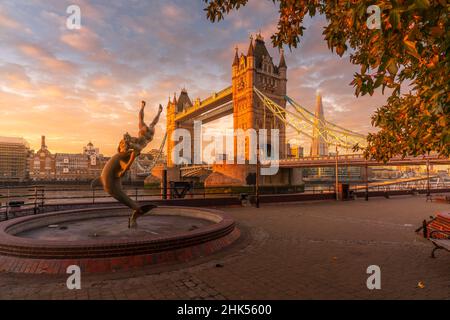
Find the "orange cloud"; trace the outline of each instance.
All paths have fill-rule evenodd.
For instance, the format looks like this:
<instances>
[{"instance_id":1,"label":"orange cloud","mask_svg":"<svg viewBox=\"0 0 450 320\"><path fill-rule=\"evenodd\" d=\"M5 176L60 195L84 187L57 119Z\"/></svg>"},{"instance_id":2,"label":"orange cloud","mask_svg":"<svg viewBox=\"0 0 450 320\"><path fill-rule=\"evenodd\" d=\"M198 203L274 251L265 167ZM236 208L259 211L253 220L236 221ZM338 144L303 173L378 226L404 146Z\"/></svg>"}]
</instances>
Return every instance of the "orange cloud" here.
<instances>
[{"instance_id":1,"label":"orange cloud","mask_svg":"<svg viewBox=\"0 0 450 320\"><path fill-rule=\"evenodd\" d=\"M59 98L63 98L65 95L65 91L61 88L55 85L48 85L50 86L46 86L39 89L39 92L42 97L51 98L55 98L53 99Z\"/></svg>"},{"instance_id":2,"label":"orange cloud","mask_svg":"<svg viewBox=\"0 0 450 320\"><path fill-rule=\"evenodd\" d=\"M76 71L76 65L68 61L58 59L51 53L45 49L37 45L28 43L23 43L18 46L19 50L24 54L29 57L41 63L46 67L52 72L73 73Z\"/></svg>"},{"instance_id":3,"label":"orange cloud","mask_svg":"<svg viewBox=\"0 0 450 320\"><path fill-rule=\"evenodd\" d=\"M96 34L86 27L82 27L80 30L72 31L68 31L60 37L62 42L79 51L87 53L97 53L97 51L102 49L101 42Z\"/></svg>"},{"instance_id":4,"label":"orange cloud","mask_svg":"<svg viewBox=\"0 0 450 320\"><path fill-rule=\"evenodd\" d=\"M34 88L34 86L30 78L27 74L24 67L16 64L7 64L0 67L0 84L2 84L6 87L13 90L22 91L28 91Z\"/></svg>"},{"instance_id":5,"label":"orange cloud","mask_svg":"<svg viewBox=\"0 0 450 320\"><path fill-rule=\"evenodd\" d=\"M89 86L99 89L113 89L116 85L116 81L110 76L103 74L99 74L92 76L88 81Z\"/></svg>"},{"instance_id":6,"label":"orange cloud","mask_svg":"<svg viewBox=\"0 0 450 320\"><path fill-rule=\"evenodd\" d=\"M17 29L21 28L21 24L9 17L4 13L0 12L0 28Z\"/></svg>"}]
</instances>

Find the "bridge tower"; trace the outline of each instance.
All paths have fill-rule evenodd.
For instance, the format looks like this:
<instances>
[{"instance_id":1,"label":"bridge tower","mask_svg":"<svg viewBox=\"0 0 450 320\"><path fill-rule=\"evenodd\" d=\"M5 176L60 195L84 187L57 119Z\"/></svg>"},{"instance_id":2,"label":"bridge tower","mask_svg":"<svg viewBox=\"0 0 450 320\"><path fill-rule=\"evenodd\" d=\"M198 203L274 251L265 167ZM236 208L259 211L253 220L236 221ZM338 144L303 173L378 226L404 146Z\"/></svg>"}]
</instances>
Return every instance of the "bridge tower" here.
<instances>
[{"instance_id":1,"label":"bridge tower","mask_svg":"<svg viewBox=\"0 0 450 320\"><path fill-rule=\"evenodd\" d=\"M176 129L175 118L176 98L175 94L173 100L169 99L167 106L166 124L167 140L166 142L167 146L167 167L173 167L173 162L171 157L174 146L174 141L171 139L173 131Z\"/></svg>"},{"instance_id":2,"label":"bridge tower","mask_svg":"<svg viewBox=\"0 0 450 320\"><path fill-rule=\"evenodd\" d=\"M256 130L263 129L268 129L268 142L271 146L270 138L272 129L279 129L279 134L280 158L284 158L286 154L286 129L284 124L270 112L264 111L264 107L262 103L253 91L253 87L256 87L266 95L282 107L286 107L287 66L282 49L280 59L278 65L274 64L273 60L268 51L262 36L258 34L255 40L251 36L249 46L246 56L241 52L240 57L237 47L232 67L233 114L234 129L241 129L246 130L252 128ZM249 160L248 147L248 143L246 143L245 159Z\"/></svg>"},{"instance_id":3,"label":"bridge tower","mask_svg":"<svg viewBox=\"0 0 450 320\"><path fill-rule=\"evenodd\" d=\"M175 145L178 141L174 141L171 139L173 131L178 128L186 129L190 132L191 138L191 147L194 145L194 130L193 123L181 122L176 122L175 119L176 114L182 112L188 108L192 107L193 105L189 96L186 89L183 88L178 98L177 98L175 93L172 102L169 97L169 101L167 107L167 118L166 122L167 142L167 165L169 168L174 166L172 160L172 152ZM185 157L188 156L193 160L192 147L190 155L181 155Z\"/></svg>"}]
</instances>

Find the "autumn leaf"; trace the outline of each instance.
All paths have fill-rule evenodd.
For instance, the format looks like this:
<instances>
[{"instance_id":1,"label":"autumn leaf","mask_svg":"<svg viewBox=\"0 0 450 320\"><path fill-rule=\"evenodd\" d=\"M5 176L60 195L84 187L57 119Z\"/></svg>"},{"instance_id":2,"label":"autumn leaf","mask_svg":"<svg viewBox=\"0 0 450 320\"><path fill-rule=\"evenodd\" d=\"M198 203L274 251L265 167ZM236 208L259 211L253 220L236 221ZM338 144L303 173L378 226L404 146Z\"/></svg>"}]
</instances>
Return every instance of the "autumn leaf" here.
<instances>
[{"instance_id":1,"label":"autumn leaf","mask_svg":"<svg viewBox=\"0 0 450 320\"><path fill-rule=\"evenodd\" d=\"M416 43L412 41L408 40L408 36L406 36L403 41L404 44L406 49L409 53L410 54L416 58L420 60L421 58L416 49Z\"/></svg>"},{"instance_id":2,"label":"autumn leaf","mask_svg":"<svg viewBox=\"0 0 450 320\"><path fill-rule=\"evenodd\" d=\"M388 64L387 68L389 72L392 76L395 76L396 75L398 71L398 66L397 68L396 61L393 59L391 59Z\"/></svg>"}]
</instances>

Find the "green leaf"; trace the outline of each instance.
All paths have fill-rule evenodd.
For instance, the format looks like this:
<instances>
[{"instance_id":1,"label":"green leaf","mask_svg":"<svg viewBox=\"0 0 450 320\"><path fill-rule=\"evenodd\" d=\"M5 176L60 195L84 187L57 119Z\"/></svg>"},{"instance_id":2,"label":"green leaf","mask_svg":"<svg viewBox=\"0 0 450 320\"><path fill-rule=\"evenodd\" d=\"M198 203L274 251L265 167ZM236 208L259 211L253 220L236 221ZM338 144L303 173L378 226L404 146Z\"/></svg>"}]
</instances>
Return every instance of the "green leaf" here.
<instances>
[{"instance_id":1,"label":"green leaf","mask_svg":"<svg viewBox=\"0 0 450 320\"><path fill-rule=\"evenodd\" d=\"M391 59L388 64L387 68L389 72L392 76L394 76L396 75L398 71L398 67L397 67L395 59Z\"/></svg>"},{"instance_id":2,"label":"green leaf","mask_svg":"<svg viewBox=\"0 0 450 320\"><path fill-rule=\"evenodd\" d=\"M402 42L404 42L405 47L409 54L413 56L419 60L421 58L417 51L415 44L415 42L410 41L406 39Z\"/></svg>"},{"instance_id":3,"label":"green leaf","mask_svg":"<svg viewBox=\"0 0 450 320\"><path fill-rule=\"evenodd\" d=\"M415 0L415 4L417 8L422 9L426 9L430 7L430 4L428 0Z\"/></svg>"},{"instance_id":4,"label":"green leaf","mask_svg":"<svg viewBox=\"0 0 450 320\"><path fill-rule=\"evenodd\" d=\"M398 29L399 28L400 20L400 15L398 11L399 10L392 10L390 13L389 17L389 21L394 29Z\"/></svg>"},{"instance_id":5,"label":"green leaf","mask_svg":"<svg viewBox=\"0 0 450 320\"><path fill-rule=\"evenodd\" d=\"M384 78L384 75L379 75L376 80L374 86L374 88L376 88L380 86L383 82Z\"/></svg>"}]
</instances>

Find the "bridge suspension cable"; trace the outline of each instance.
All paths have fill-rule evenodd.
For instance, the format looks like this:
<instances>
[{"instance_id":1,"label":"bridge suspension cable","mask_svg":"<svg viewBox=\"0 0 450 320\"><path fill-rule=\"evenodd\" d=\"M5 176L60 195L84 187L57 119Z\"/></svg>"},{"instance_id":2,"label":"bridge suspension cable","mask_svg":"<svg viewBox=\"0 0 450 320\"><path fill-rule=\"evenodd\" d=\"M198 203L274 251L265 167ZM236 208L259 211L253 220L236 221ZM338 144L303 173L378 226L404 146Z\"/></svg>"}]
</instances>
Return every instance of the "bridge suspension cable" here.
<instances>
[{"instance_id":1,"label":"bridge suspension cable","mask_svg":"<svg viewBox=\"0 0 450 320\"><path fill-rule=\"evenodd\" d=\"M312 122L311 118L319 122L320 125L336 133L342 134L346 136L354 138L358 142L362 142L359 140L365 140L365 136L361 134L352 131L324 119L317 118L314 114L288 96L285 96L286 100L288 101L290 105L294 107L296 111L302 115L306 121L310 123Z\"/></svg>"},{"instance_id":2,"label":"bridge suspension cable","mask_svg":"<svg viewBox=\"0 0 450 320\"><path fill-rule=\"evenodd\" d=\"M289 97L285 97L289 104L293 106L295 113L282 107L262 93L261 91L254 87L254 91L267 109L271 112L286 125L291 127L300 134L303 134L310 138L313 138L313 132L316 131L320 137L322 137L326 144L343 148L350 149L356 145L363 146L366 144L365 136L344 128L331 122L318 118L312 113Z\"/></svg>"},{"instance_id":3,"label":"bridge suspension cable","mask_svg":"<svg viewBox=\"0 0 450 320\"><path fill-rule=\"evenodd\" d=\"M167 138L167 131L164 136L160 146L158 150L158 152L156 156L149 165L143 166L137 158L136 161L139 171L140 169L140 174L150 174L152 169L155 167L161 157Z\"/></svg>"}]
</instances>

